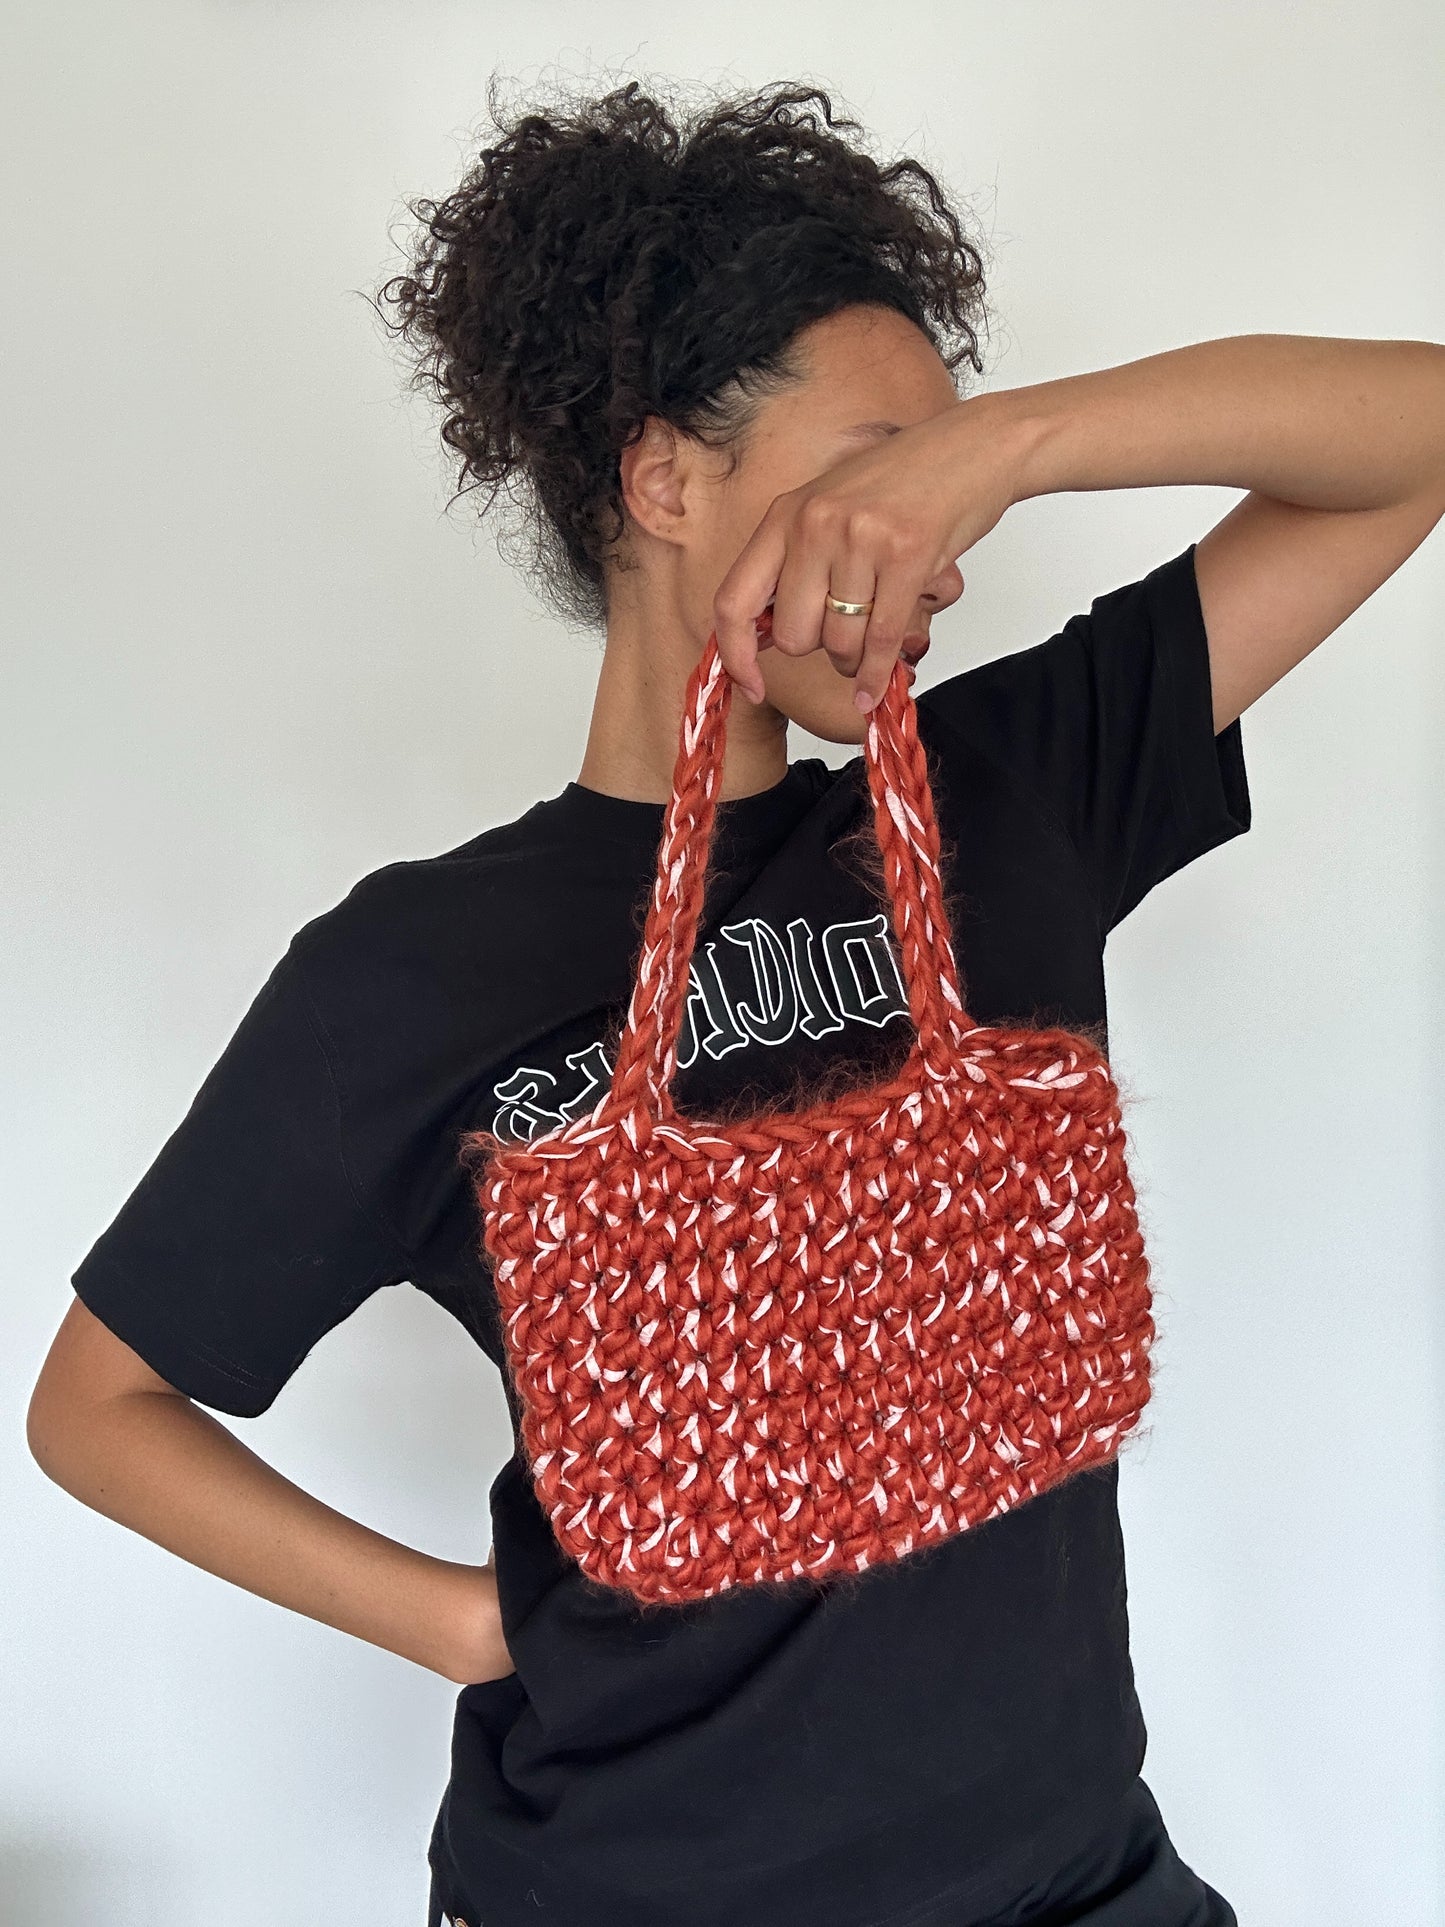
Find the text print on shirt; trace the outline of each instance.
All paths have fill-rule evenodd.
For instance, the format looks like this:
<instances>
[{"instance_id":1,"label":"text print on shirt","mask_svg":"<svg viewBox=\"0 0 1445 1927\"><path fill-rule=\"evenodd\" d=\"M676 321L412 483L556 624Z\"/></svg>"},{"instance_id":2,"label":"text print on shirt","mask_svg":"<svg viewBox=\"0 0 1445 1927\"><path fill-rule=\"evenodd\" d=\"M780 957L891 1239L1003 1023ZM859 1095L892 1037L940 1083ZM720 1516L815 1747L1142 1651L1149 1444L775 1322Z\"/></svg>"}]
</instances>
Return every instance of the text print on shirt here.
<instances>
[{"instance_id":1,"label":"text print on shirt","mask_svg":"<svg viewBox=\"0 0 1445 1927\"><path fill-rule=\"evenodd\" d=\"M688 995L678 1042L677 1069L686 1070L703 1050L715 1062L750 1043L776 1049L799 1032L815 1040L854 1023L880 1028L909 1009L897 956L892 946L887 912L827 925L818 939L805 916L790 920L783 938L764 917L753 917L719 926L726 949L714 938L698 948L690 966ZM614 1071L601 1038L565 1058L577 1087L562 1095L556 1075L543 1068L523 1064L493 1086L498 1107L490 1127L498 1138L525 1142L593 1109Z\"/></svg>"}]
</instances>

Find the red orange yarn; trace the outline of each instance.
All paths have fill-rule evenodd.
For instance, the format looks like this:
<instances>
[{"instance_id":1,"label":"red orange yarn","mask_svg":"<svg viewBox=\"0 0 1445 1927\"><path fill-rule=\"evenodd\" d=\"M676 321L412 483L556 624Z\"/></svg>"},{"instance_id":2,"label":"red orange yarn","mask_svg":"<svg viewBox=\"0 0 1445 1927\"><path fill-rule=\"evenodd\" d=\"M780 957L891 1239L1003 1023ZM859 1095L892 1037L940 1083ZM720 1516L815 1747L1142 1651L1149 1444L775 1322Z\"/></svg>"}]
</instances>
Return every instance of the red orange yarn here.
<instances>
[{"instance_id":1,"label":"red orange yarn","mask_svg":"<svg viewBox=\"0 0 1445 1927\"><path fill-rule=\"evenodd\" d=\"M818 1107L723 1124L679 1116L669 1093L703 894L732 686L712 636L691 677L651 904L611 1086L592 1112L526 1144L475 1131L465 1138L498 1298L530 1475L559 1543L593 1579L654 1603L702 1599L735 1585L849 1574L905 1556L1007 1510L1115 1453L1150 1396L1151 1295L1115 1084L1103 1053L1071 1031L976 1026L965 1012L940 888L938 831L913 701L901 661L870 718L863 754L916 1039L898 1074Z\"/></svg>"}]
</instances>

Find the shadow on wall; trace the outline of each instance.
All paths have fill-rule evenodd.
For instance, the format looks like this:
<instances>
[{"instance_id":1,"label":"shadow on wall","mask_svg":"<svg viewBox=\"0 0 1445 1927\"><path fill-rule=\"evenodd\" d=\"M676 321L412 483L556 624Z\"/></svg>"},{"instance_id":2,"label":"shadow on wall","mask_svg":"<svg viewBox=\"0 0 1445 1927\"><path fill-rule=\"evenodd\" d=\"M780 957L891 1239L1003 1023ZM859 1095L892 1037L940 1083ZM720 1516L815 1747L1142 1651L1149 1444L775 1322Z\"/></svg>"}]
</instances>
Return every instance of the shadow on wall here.
<instances>
[{"instance_id":1,"label":"shadow on wall","mask_svg":"<svg viewBox=\"0 0 1445 1927\"><path fill-rule=\"evenodd\" d=\"M186 1882L169 1877L155 1856L165 1850L154 1843L132 1854L116 1843L91 1841L56 1832L49 1834L32 1829L24 1833L0 1829L0 1927L75 1927L78 1922L93 1923L93 1927L160 1927L169 1919L165 1897L168 1890L172 1905Z\"/></svg>"}]
</instances>

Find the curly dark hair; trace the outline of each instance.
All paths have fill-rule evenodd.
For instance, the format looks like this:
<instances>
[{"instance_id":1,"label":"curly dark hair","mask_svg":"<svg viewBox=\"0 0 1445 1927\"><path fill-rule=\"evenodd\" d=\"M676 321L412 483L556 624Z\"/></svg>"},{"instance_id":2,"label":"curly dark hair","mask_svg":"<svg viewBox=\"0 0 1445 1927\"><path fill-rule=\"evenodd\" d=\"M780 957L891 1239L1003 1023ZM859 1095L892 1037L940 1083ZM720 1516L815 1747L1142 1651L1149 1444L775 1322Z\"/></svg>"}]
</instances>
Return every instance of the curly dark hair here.
<instances>
[{"instance_id":1,"label":"curly dark hair","mask_svg":"<svg viewBox=\"0 0 1445 1927\"><path fill-rule=\"evenodd\" d=\"M416 223L405 271L380 288L376 312L413 353L412 381L443 406L442 441L460 462L460 494L486 487L485 513L503 491L520 518L521 555L543 597L566 622L605 627L607 566L623 563L619 457L653 415L734 457L761 399L803 373L791 339L806 324L856 302L894 307L927 334L954 375L964 361L981 373L978 325L986 322L982 257L934 175L912 157L879 164L824 90L788 82L681 113L630 82L600 95L506 113L493 75L487 107L501 138L482 150L448 198L405 203Z\"/></svg>"}]
</instances>

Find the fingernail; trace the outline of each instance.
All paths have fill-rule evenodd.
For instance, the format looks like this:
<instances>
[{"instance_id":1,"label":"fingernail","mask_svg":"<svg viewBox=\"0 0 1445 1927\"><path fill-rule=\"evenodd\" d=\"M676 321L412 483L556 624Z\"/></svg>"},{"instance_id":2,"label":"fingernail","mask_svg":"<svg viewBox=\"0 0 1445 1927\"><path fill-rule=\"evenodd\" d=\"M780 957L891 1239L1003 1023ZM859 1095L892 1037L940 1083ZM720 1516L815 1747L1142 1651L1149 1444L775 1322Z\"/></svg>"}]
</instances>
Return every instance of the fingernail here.
<instances>
[{"instance_id":1,"label":"fingernail","mask_svg":"<svg viewBox=\"0 0 1445 1927\"><path fill-rule=\"evenodd\" d=\"M855 706L863 713L869 713L875 705L875 700L871 693L864 689L858 689L855 693Z\"/></svg>"}]
</instances>

